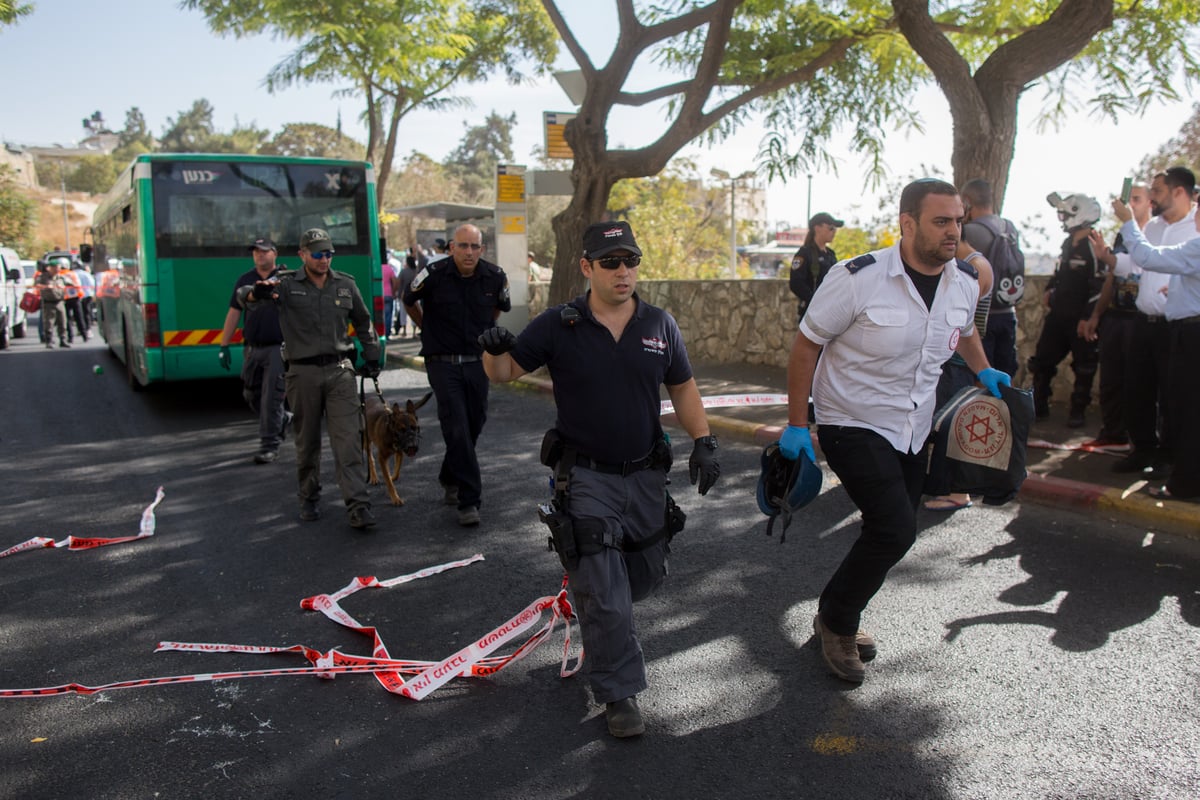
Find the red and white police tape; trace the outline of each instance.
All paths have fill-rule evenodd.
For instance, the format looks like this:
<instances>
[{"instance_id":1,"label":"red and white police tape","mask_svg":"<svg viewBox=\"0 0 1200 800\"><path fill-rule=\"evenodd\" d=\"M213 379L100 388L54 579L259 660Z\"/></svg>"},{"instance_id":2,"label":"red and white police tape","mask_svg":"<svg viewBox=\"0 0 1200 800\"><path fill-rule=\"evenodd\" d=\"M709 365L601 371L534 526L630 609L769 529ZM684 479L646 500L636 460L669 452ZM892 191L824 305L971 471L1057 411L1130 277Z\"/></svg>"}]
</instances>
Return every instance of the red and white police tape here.
<instances>
[{"instance_id":1,"label":"red and white police tape","mask_svg":"<svg viewBox=\"0 0 1200 800\"><path fill-rule=\"evenodd\" d=\"M784 394L740 394L736 395L716 395L702 398L702 403L705 408L747 406L784 405L788 404L788 395ZM660 403L660 416L675 412L672 401L667 400Z\"/></svg>"},{"instance_id":2,"label":"red and white police tape","mask_svg":"<svg viewBox=\"0 0 1200 800\"><path fill-rule=\"evenodd\" d=\"M152 536L155 531L156 524L154 510L164 498L164 488L158 487L155 499L142 513L138 535L111 538L95 537L79 537L71 536L59 541L45 537L35 537L0 552L0 558L33 549L66 547L70 550L81 550L134 541Z\"/></svg>"},{"instance_id":3,"label":"red and white police tape","mask_svg":"<svg viewBox=\"0 0 1200 800\"><path fill-rule=\"evenodd\" d=\"M251 670L132 679L92 687L77 683L30 689L0 689L0 698L36 697L69 694L90 694L121 689L250 678L307 675L330 679L338 674L373 673L386 691L419 701L455 677L489 677L527 655L547 639L561 620L565 631L560 675L567 678L579 670L585 657L581 649L574 665L570 667L570 620L574 614L566 594L566 579L556 595L539 598L513 617L450 656L435 662L391 658L376 628L362 625L340 607L340 601L365 588L388 588L484 560L480 553L469 558L439 565L382 581L374 577L358 577L334 594L320 594L301 600L301 609L318 610L337 623L373 638L372 656L346 654L333 649L323 652L305 645L275 646L170 642L159 642L155 652L166 651L279 654L300 653L311 663L310 667ZM535 626L548 610L551 617L508 655L489 655ZM405 681L401 673L416 676Z\"/></svg>"}]
</instances>

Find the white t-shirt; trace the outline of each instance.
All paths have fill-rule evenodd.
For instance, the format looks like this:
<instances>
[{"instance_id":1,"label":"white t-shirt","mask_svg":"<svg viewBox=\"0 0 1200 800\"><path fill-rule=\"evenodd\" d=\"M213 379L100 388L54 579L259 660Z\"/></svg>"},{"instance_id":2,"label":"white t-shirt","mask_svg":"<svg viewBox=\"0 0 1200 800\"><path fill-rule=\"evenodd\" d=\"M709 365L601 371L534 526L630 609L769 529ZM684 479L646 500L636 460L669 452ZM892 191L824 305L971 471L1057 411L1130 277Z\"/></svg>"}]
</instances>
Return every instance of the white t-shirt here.
<instances>
[{"instance_id":1,"label":"white t-shirt","mask_svg":"<svg viewBox=\"0 0 1200 800\"><path fill-rule=\"evenodd\" d=\"M834 266L817 291L799 328L810 341L825 346L814 373L813 394L817 423L864 428L880 433L896 450L915 453L924 446L931 428L936 389L944 362L954 353L960 337L974 335L973 313L979 297L979 281L958 268L954 260L946 263L930 310L905 272L898 244Z\"/></svg>"}]
</instances>

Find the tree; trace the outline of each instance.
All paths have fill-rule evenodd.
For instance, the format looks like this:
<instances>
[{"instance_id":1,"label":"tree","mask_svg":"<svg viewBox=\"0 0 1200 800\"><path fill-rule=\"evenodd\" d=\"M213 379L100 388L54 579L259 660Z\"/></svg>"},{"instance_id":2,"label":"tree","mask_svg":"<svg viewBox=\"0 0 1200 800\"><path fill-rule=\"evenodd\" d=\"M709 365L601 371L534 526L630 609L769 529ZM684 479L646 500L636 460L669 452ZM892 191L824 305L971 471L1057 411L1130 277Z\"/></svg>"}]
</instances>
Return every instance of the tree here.
<instances>
[{"instance_id":1,"label":"tree","mask_svg":"<svg viewBox=\"0 0 1200 800\"><path fill-rule=\"evenodd\" d=\"M703 5L681 1L653 7L639 19L632 0L617 0L618 38L605 65L595 64L567 23L555 0L542 0L567 48L583 73L586 89L579 113L563 132L572 149L574 194L568 207L554 219L558 247L550 302L562 302L583 288L582 276L569 267L587 224L603 218L610 190L618 180L657 174L682 147L703 134L716 139L735 130L753 111L768 109L768 120L803 120L800 155L821 159L820 142L845 121L855 126L855 140L867 146L886 120L906 118L905 100L916 71L915 60L898 46L886 15L839 7L826 11L814 4L802 5L786 0L717 0ZM612 149L608 142L607 120L616 105L639 106L666 100L669 121L658 139L638 149ZM637 62L651 50L663 66L680 74L680 80L635 92L625 88Z\"/></svg>"},{"instance_id":2,"label":"tree","mask_svg":"<svg viewBox=\"0 0 1200 800\"><path fill-rule=\"evenodd\" d=\"M1200 18L1200 5L1193 3L1155 2L1115 2L1111 0L1063 0L1053 7L1036 4L957 5L932 14L927 0L891 0L900 30L931 72L948 101L954 124L952 167L957 184L979 176L991 180L998 210L1002 205L1017 132L1017 103L1022 93L1044 77L1049 104L1042 119L1051 123L1076 102L1070 91L1088 77L1097 88L1089 102L1093 109L1117 122L1122 115L1142 112L1153 99L1179 99L1171 78L1181 66L1188 83L1200 68L1188 40Z\"/></svg>"},{"instance_id":3,"label":"tree","mask_svg":"<svg viewBox=\"0 0 1200 800\"><path fill-rule=\"evenodd\" d=\"M258 151L264 154L287 156L338 158L338 159L361 160L365 157L365 145L345 135L339 130L322 125L310 123L289 123Z\"/></svg>"},{"instance_id":4,"label":"tree","mask_svg":"<svg viewBox=\"0 0 1200 800\"><path fill-rule=\"evenodd\" d=\"M1193 106L1193 113L1183 125L1178 135L1165 142L1156 152L1145 157L1138 168L1138 173L1147 184L1153 174L1175 165L1185 165L1200 175L1200 102Z\"/></svg>"},{"instance_id":5,"label":"tree","mask_svg":"<svg viewBox=\"0 0 1200 800\"><path fill-rule=\"evenodd\" d=\"M18 5L10 0L0 0L0 26L15 24L19 17L27 15L33 11L33 4Z\"/></svg>"},{"instance_id":6,"label":"tree","mask_svg":"<svg viewBox=\"0 0 1200 800\"><path fill-rule=\"evenodd\" d=\"M497 164L513 162L512 129L516 124L516 112L504 117L493 110L487 117L482 125L468 126L459 144L446 158L443 162L447 175L459 182L462 189L471 203L484 203L494 200L494 188Z\"/></svg>"},{"instance_id":7,"label":"tree","mask_svg":"<svg viewBox=\"0 0 1200 800\"><path fill-rule=\"evenodd\" d=\"M643 279L700 279L720 277L727 270L730 256L728 233L717 220L727 220L722 189L704 187L694 162L683 158L672 162L656 177L621 180L613 188L607 205L611 216L625 218L634 230L644 257L639 277ZM577 246L572 253L573 260L578 261Z\"/></svg>"},{"instance_id":8,"label":"tree","mask_svg":"<svg viewBox=\"0 0 1200 800\"><path fill-rule=\"evenodd\" d=\"M267 131L236 124L232 132L227 134L216 131L213 121L214 110L209 102L203 98L194 102L190 110L180 112L176 118L168 120L166 129L159 143L159 150L163 152L180 153L256 153L268 136Z\"/></svg>"},{"instance_id":9,"label":"tree","mask_svg":"<svg viewBox=\"0 0 1200 800\"><path fill-rule=\"evenodd\" d=\"M1146 3L1108 0L1063 0L1051 5L1030 3L941 4L933 15L926 0L892 0L840 5L797 4L783 0L716 0L703 4L678 1L636 12L633 0L616 0L619 36L607 63L597 67L568 27L554 0L542 1L583 74L587 88L579 116L565 129L574 153L575 197L555 224L561 250L604 210L604 199L616 179L652 174L685 142L703 134L712 142L730 133L753 111L764 112L769 133L760 156L769 174L788 176L831 164L822 144L848 125L853 146L869 158L873 180L882 176L884 138L895 128L920 126L908 102L914 90L933 77L946 94L955 124L952 164L956 182L975 177L989 178L1002 201L1015 140L1017 99L1036 79L1045 78L1049 105L1041 119L1051 123L1076 102L1070 90L1086 75L1101 88L1089 101L1095 110L1111 117L1142 111L1153 99L1179 97L1170 81L1181 66L1187 82L1200 70L1188 38L1200 20L1200 4L1167 0ZM630 150L609 150L606 126L614 104L637 105L666 100L670 122L662 135L648 146ZM647 53L684 76L681 80L638 92L624 89L634 63ZM551 301L562 301L583 282L570 275L571 285L552 286Z\"/></svg>"},{"instance_id":10,"label":"tree","mask_svg":"<svg viewBox=\"0 0 1200 800\"><path fill-rule=\"evenodd\" d=\"M295 84L349 80L354 86L338 93L364 99L364 118L368 129L367 158L376 165L379 195L384 195L395 157L400 120L417 108L445 108L461 103L446 93L457 85L483 80L495 71L503 71L510 82L524 79L520 68L527 63L539 74L551 65L558 50L553 31L536 0L359 0L353 3L296 3L291 0L183 0L183 7L204 12L213 31L242 37L269 31L300 44L295 51L272 69L265 82L269 92Z\"/></svg>"},{"instance_id":11,"label":"tree","mask_svg":"<svg viewBox=\"0 0 1200 800\"><path fill-rule=\"evenodd\" d=\"M0 165L0 242L23 252L29 252L30 240L36 229L38 218L38 204L28 197L16 181L13 169L7 165Z\"/></svg>"},{"instance_id":12,"label":"tree","mask_svg":"<svg viewBox=\"0 0 1200 800\"><path fill-rule=\"evenodd\" d=\"M92 194L101 194L107 192L117 180L118 174L118 167L110 156L96 156L86 156L79 159L76 166L69 173L66 178L66 188L71 191L85 192Z\"/></svg>"}]
</instances>

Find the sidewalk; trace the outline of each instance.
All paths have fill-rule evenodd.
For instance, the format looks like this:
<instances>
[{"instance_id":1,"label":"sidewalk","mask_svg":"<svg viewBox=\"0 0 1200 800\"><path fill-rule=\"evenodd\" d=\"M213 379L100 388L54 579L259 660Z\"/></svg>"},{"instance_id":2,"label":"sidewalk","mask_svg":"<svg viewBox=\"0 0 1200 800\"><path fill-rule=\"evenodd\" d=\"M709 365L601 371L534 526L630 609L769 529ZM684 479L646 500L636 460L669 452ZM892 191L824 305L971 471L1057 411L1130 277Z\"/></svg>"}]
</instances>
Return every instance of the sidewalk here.
<instances>
[{"instance_id":1,"label":"sidewalk","mask_svg":"<svg viewBox=\"0 0 1200 800\"><path fill-rule=\"evenodd\" d=\"M1088 425L1075 431L1065 427L1066 409L1052 403L1050 419L1034 422L1029 441L1044 441L1064 448L1029 447L1027 458L1028 476L1020 491L1020 499L1085 512L1090 512L1154 530L1200 539L1200 504L1156 499L1145 492L1147 482L1142 476L1113 473L1110 466L1121 456L1071 449L1093 437L1099 426L1099 410L1095 404L1089 408ZM785 369L758 365L693 363L702 398L727 395L787 394ZM743 405L708 409L710 427L720 436L733 437L763 445L777 440L787 422L787 408L782 405ZM423 370L424 362L418 355L418 340L389 340L388 360ZM551 391L549 378L530 374L518 382L541 391Z\"/></svg>"}]
</instances>

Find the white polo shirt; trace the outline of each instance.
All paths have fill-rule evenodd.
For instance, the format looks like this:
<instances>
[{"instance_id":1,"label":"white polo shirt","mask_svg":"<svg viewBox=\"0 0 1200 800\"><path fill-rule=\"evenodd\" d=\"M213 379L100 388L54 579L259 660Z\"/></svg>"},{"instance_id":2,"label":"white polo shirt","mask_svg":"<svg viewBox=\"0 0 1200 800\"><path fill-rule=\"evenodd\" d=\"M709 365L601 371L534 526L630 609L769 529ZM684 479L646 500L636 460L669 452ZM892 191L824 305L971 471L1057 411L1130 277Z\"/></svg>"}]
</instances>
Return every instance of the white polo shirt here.
<instances>
[{"instance_id":1,"label":"white polo shirt","mask_svg":"<svg viewBox=\"0 0 1200 800\"><path fill-rule=\"evenodd\" d=\"M973 314L979 295L979 280L958 268L955 260L946 263L930 310L907 275L897 245L834 265L817 291L799 329L810 340L825 347L816 367L812 391L818 425L836 425L871 429L882 436L898 451L915 453L924 446L932 425L936 388L944 362L954 353L960 337L974 335Z\"/></svg>"}]
</instances>

